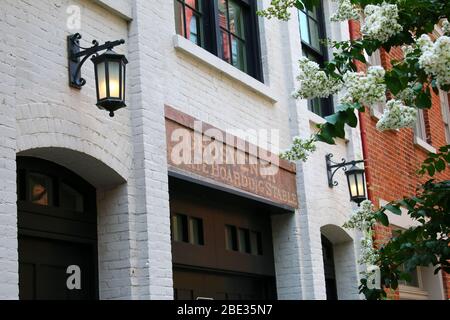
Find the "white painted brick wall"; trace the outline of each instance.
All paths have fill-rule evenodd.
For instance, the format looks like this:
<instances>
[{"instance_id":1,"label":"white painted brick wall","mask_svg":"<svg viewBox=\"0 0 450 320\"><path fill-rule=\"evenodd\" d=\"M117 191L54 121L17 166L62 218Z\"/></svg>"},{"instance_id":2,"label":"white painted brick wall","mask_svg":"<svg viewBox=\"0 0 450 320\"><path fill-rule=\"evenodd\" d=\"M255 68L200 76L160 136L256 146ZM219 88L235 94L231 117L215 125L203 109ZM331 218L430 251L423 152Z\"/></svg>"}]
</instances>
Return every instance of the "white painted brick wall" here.
<instances>
[{"instance_id":1,"label":"white painted brick wall","mask_svg":"<svg viewBox=\"0 0 450 320\"><path fill-rule=\"evenodd\" d=\"M289 23L260 19L261 42L265 82L280 98L276 104L201 62L175 49L172 41L175 30L173 1L159 1L157 6L149 0L120 1L109 11L107 6L110 1L91 0L17 1L3 0L0 21L2 33L0 45L0 69L4 78L0 85L2 110L0 124L0 224L6 231L0 233L0 270L9 274L0 280L0 297L17 298L17 229L11 222L16 220L15 189L15 152L26 153L37 148L66 148L87 156L86 166L74 165L80 175L87 174L93 159L128 183L98 187L99 268L100 296L105 299L169 299L173 298L168 186L164 118L164 103L222 129L280 129L281 148L287 147L294 135L309 136L313 129L305 101L296 101L289 96L294 89L298 58L302 55L296 14ZM325 294L320 236L320 228L327 224L342 225L351 210L343 175L338 176L341 185L331 190L327 186L324 155L332 151L335 156L353 158L360 155L358 130L352 130L349 136L357 141L342 142L332 147L319 144L317 153L305 164L298 163L298 192L301 205L296 214L273 217L273 233L278 293L280 299L323 299ZM67 86L67 65L66 36L76 31L82 33L86 46L91 39L103 41L123 38L128 42L115 50L128 54L128 108L117 113L115 118L109 119L107 113L96 109L92 63L87 61L82 71L88 83L80 92ZM81 30L67 30L67 6L73 4L81 7ZM343 274L354 277L354 262L339 264ZM334 36L348 32L344 24L331 26L330 30ZM349 251L337 249L337 261L347 261ZM271 1L265 0L257 3L266 5Z\"/></svg>"},{"instance_id":2,"label":"white painted brick wall","mask_svg":"<svg viewBox=\"0 0 450 320\"><path fill-rule=\"evenodd\" d=\"M14 36L14 32L17 21L16 17L19 10L15 1L5 0L2 4L2 9L0 12L0 72L2 76L0 87L0 206L0 268L2 276L0 278L0 299L18 299L18 271L17 234L16 179L15 146L16 126L14 116L14 109L16 102L15 94L16 72L17 57L16 56L16 39Z\"/></svg>"}]
</instances>

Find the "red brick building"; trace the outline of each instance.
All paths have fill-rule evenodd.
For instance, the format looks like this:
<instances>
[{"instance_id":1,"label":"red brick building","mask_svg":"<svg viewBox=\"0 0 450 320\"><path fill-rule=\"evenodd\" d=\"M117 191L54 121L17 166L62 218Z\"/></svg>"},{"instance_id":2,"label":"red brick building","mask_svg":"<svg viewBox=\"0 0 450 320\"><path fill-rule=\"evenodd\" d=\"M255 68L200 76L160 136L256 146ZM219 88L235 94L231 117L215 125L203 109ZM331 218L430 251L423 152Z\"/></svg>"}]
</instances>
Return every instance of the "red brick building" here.
<instances>
[{"instance_id":1,"label":"red brick building","mask_svg":"<svg viewBox=\"0 0 450 320\"><path fill-rule=\"evenodd\" d=\"M360 114L360 125L364 156L366 160L366 169L368 192L368 197L376 206L414 194L422 179L415 173L429 152L433 152L441 146L449 144L449 100L448 93L441 92L439 96L433 93L431 109L423 111L419 116L417 128L383 132L379 132L375 127L383 109L368 111ZM395 299L446 299L450 298L450 275L444 274L438 280L434 279L428 274L431 270L419 270L413 276L412 283L404 283L391 297ZM406 228L410 226L405 218L391 217L392 227L377 226L375 231L375 243L379 244L391 237L392 228ZM399 47L387 52L382 49L371 59L388 70L391 66L391 59L402 59L402 51ZM359 38L359 22L350 21L349 26L351 39ZM437 175L436 179L450 179L450 169ZM362 70L366 69L365 65L357 66ZM442 291L433 293L429 291ZM434 35L438 37L438 32ZM435 283L431 285L430 281Z\"/></svg>"}]
</instances>

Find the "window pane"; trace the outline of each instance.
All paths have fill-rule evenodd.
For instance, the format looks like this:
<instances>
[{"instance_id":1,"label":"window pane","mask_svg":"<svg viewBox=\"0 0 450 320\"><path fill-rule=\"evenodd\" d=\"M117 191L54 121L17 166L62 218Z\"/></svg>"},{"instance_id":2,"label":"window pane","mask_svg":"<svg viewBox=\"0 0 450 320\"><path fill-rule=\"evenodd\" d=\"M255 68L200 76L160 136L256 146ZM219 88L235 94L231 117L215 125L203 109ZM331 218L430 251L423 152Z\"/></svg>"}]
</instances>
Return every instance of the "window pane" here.
<instances>
[{"instance_id":1,"label":"window pane","mask_svg":"<svg viewBox=\"0 0 450 320\"><path fill-rule=\"evenodd\" d=\"M189 242L192 244L199 245L204 245L203 227L203 223L202 219L194 218L190 218L189 221L189 232L190 238Z\"/></svg>"},{"instance_id":2,"label":"window pane","mask_svg":"<svg viewBox=\"0 0 450 320\"><path fill-rule=\"evenodd\" d=\"M411 272L409 272L407 273L411 276L411 280L409 281L403 280L399 280L399 283L407 286L418 287L419 287L418 267ZM401 265L399 268L400 271L406 272L404 265Z\"/></svg>"},{"instance_id":3,"label":"window pane","mask_svg":"<svg viewBox=\"0 0 450 320\"><path fill-rule=\"evenodd\" d=\"M322 116L322 110L321 101L319 98L315 98L310 100L309 99L308 104L309 110L318 115Z\"/></svg>"},{"instance_id":4,"label":"window pane","mask_svg":"<svg viewBox=\"0 0 450 320\"><path fill-rule=\"evenodd\" d=\"M424 141L426 141L426 136L425 121L424 117L423 110L419 110L417 120L416 126L415 133L417 137Z\"/></svg>"},{"instance_id":5,"label":"window pane","mask_svg":"<svg viewBox=\"0 0 450 320\"><path fill-rule=\"evenodd\" d=\"M181 35L185 37L184 26L184 25L183 4L181 2L177 1L175 1L175 14L176 30L177 34Z\"/></svg>"},{"instance_id":6,"label":"window pane","mask_svg":"<svg viewBox=\"0 0 450 320\"><path fill-rule=\"evenodd\" d=\"M231 32L243 39L245 39L244 19L243 12L241 6L240 6L233 1L229 1L229 10L230 30Z\"/></svg>"},{"instance_id":7,"label":"window pane","mask_svg":"<svg viewBox=\"0 0 450 320\"><path fill-rule=\"evenodd\" d=\"M238 237L239 251L243 253L251 253L250 242L250 233L248 229L242 229L240 228L239 230Z\"/></svg>"},{"instance_id":8,"label":"window pane","mask_svg":"<svg viewBox=\"0 0 450 320\"><path fill-rule=\"evenodd\" d=\"M50 196L52 184L51 178L47 176L40 174L34 173L30 173L29 178L29 199L32 203L46 206L50 205Z\"/></svg>"},{"instance_id":9,"label":"window pane","mask_svg":"<svg viewBox=\"0 0 450 320\"><path fill-rule=\"evenodd\" d=\"M193 10L186 8L186 38L190 40L192 42L196 44L201 45L201 28L200 19L201 19Z\"/></svg>"},{"instance_id":10,"label":"window pane","mask_svg":"<svg viewBox=\"0 0 450 320\"><path fill-rule=\"evenodd\" d=\"M239 69L245 72L247 71L247 65L246 52L245 43L242 41L232 36L232 64Z\"/></svg>"},{"instance_id":11,"label":"window pane","mask_svg":"<svg viewBox=\"0 0 450 320\"><path fill-rule=\"evenodd\" d=\"M197 0L185 0L185 3L192 8L196 9L196 10L200 11L200 7L199 5L201 1Z\"/></svg>"},{"instance_id":12,"label":"window pane","mask_svg":"<svg viewBox=\"0 0 450 320\"><path fill-rule=\"evenodd\" d=\"M311 46L321 52L320 39L319 28L318 24L314 21L310 19L308 21L309 25L310 35L310 42Z\"/></svg>"},{"instance_id":13,"label":"window pane","mask_svg":"<svg viewBox=\"0 0 450 320\"><path fill-rule=\"evenodd\" d=\"M229 63L231 63L231 56L230 47L229 34L225 31L222 30L220 40L221 38L221 45L220 49L222 53L222 59L228 62Z\"/></svg>"},{"instance_id":14,"label":"window pane","mask_svg":"<svg viewBox=\"0 0 450 320\"><path fill-rule=\"evenodd\" d=\"M185 242L189 242L188 235L188 229L187 216L178 214L179 215L174 215L172 218L172 225L173 239L174 241Z\"/></svg>"},{"instance_id":15,"label":"window pane","mask_svg":"<svg viewBox=\"0 0 450 320\"><path fill-rule=\"evenodd\" d=\"M236 251L238 250L237 237L237 232L236 227L232 226L226 226L225 229L226 244L226 248L227 250Z\"/></svg>"},{"instance_id":16,"label":"window pane","mask_svg":"<svg viewBox=\"0 0 450 320\"><path fill-rule=\"evenodd\" d=\"M192 42L201 46L202 45L202 41L201 32L202 34L201 23L200 9L199 1L191 0L187 0L184 2L181 0L177 0L175 3L175 9L176 27L177 33L192 41ZM186 24L184 23L184 19L186 19ZM185 3L185 5L182 4Z\"/></svg>"},{"instance_id":17,"label":"window pane","mask_svg":"<svg viewBox=\"0 0 450 320\"><path fill-rule=\"evenodd\" d=\"M262 240L261 233L252 231L250 234L250 238L251 254L256 255L262 255Z\"/></svg>"},{"instance_id":18,"label":"window pane","mask_svg":"<svg viewBox=\"0 0 450 320\"><path fill-rule=\"evenodd\" d=\"M77 191L68 185L64 183L61 183L60 190L60 207L76 211L81 212L84 210L84 200L82 194L81 194Z\"/></svg>"},{"instance_id":19,"label":"window pane","mask_svg":"<svg viewBox=\"0 0 450 320\"><path fill-rule=\"evenodd\" d=\"M307 18L304 12L303 11L299 11L299 21L300 27L301 39L306 43L310 44L310 42L308 30Z\"/></svg>"},{"instance_id":20,"label":"window pane","mask_svg":"<svg viewBox=\"0 0 450 320\"><path fill-rule=\"evenodd\" d=\"M314 6L312 12L311 10L307 10L308 16L309 16L317 20L318 20L318 13L317 6Z\"/></svg>"},{"instance_id":21,"label":"window pane","mask_svg":"<svg viewBox=\"0 0 450 320\"><path fill-rule=\"evenodd\" d=\"M226 0L220 0L218 1L219 19L219 26L227 30L228 30L228 22L227 5Z\"/></svg>"}]
</instances>

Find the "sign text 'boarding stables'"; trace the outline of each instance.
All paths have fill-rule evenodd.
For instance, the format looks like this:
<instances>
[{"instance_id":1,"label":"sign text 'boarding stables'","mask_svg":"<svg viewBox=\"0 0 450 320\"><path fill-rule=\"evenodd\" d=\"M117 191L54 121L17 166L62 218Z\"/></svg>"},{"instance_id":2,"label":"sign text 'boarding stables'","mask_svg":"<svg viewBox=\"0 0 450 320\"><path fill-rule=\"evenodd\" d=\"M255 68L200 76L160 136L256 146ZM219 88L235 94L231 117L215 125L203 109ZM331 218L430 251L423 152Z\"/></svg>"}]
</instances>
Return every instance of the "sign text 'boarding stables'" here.
<instances>
[{"instance_id":1,"label":"sign text 'boarding stables'","mask_svg":"<svg viewBox=\"0 0 450 320\"><path fill-rule=\"evenodd\" d=\"M275 154L239 138L234 135L211 126L200 121L167 105L165 109L166 125L167 151L169 170L190 173L227 186L247 192L281 205L293 208L298 208L298 201L296 188L295 165L280 158ZM267 140L267 132L258 136L260 144L263 138ZM276 135L275 143L279 141L276 130L271 134L272 141Z\"/></svg>"}]
</instances>

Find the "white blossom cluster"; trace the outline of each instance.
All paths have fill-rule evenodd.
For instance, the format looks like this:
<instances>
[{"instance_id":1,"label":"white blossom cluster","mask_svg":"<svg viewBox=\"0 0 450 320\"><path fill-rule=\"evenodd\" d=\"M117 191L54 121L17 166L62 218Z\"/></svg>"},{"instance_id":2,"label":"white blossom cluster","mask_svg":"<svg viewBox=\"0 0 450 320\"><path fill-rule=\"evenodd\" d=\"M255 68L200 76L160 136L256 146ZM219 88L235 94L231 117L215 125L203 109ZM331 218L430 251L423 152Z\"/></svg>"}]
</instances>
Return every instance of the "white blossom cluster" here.
<instances>
[{"instance_id":1,"label":"white blossom cluster","mask_svg":"<svg viewBox=\"0 0 450 320\"><path fill-rule=\"evenodd\" d=\"M305 57L302 57L299 61L299 67L300 71L297 79L299 83L299 89L293 94L295 98L311 99L317 97L324 98L336 93L342 86L340 80L336 78L328 77L326 73L320 69L319 65Z\"/></svg>"},{"instance_id":2,"label":"white blossom cluster","mask_svg":"<svg viewBox=\"0 0 450 320\"><path fill-rule=\"evenodd\" d=\"M370 66L366 74L359 72L348 72L343 76L344 86L346 89L346 93L340 102L347 103L358 102L362 104L371 106L377 103L384 102L385 98L386 86L384 82L385 70L379 66Z\"/></svg>"},{"instance_id":3,"label":"white blossom cluster","mask_svg":"<svg viewBox=\"0 0 450 320\"><path fill-rule=\"evenodd\" d=\"M373 233L372 229L376 222L374 215L373 205L370 200L366 200L361 203L359 208L354 212L348 222L344 224L344 228L357 230L363 233L363 236L360 241L361 245L361 254L358 263L363 264L374 265L378 257L378 253L373 244Z\"/></svg>"},{"instance_id":4,"label":"white blossom cluster","mask_svg":"<svg viewBox=\"0 0 450 320\"><path fill-rule=\"evenodd\" d=\"M315 142L314 138L307 139L303 139L297 136L293 140L291 148L281 153L280 156L281 158L286 160L295 161L299 160L306 161L312 151L313 153L316 149Z\"/></svg>"},{"instance_id":5,"label":"white blossom cluster","mask_svg":"<svg viewBox=\"0 0 450 320\"><path fill-rule=\"evenodd\" d=\"M359 13L358 9L349 1L351 0L336 0L334 1L338 2L338 6L337 11L333 14L331 15L330 20L334 22L344 21L349 20L358 20L360 16Z\"/></svg>"},{"instance_id":6,"label":"white blossom cluster","mask_svg":"<svg viewBox=\"0 0 450 320\"><path fill-rule=\"evenodd\" d=\"M439 87L447 85L450 85L450 36L440 36L434 43L428 35L424 34L417 40L417 45L421 48L422 53L419 59L419 64L429 76L434 76Z\"/></svg>"},{"instance_id":7,"label":"white blossom cluster","mask_svg":"<svg viewBox=\"0 0 450 320\"><path fill-rule=\"evenodd\" d=\"M450 36L450 22L448 20L444 20L442 24L442 28L444 35Z\"/></svg>"},{"instance_id":8,"label":"white blossom cluster","mask_svg":"<svg viewBox=\"0 0 450 320\"><path fill-rule=\"evenodd\" d=\"M416 92L413 90L412 85L408 85L410 86L408 87L396 94L395 98L398 100L400 100L405 104L412 104L416 98L417 96Z\"/></svg>"},{"instance_id":9,"label":"white blossom cluster","mask_svg":"<svg viewBox=\"0 0 450 320\"><path fill-rule=\"evenodd\" d=\"M376 126L379 131L392 130L404 128L410 128L414 126L417 120L417 109L412 107L406 106L399 100L389 100L386 104L384 112L381 118L378 122Z\"/></svg>"},{"instance_id":10,"label":"white blossom cluster","mask_svg":"<svg viewBox=\"0 0 450 320\"><path fill-rule=\"evenodd\" d=\"M398 10L397 5L383 2L381 5L368 5L364 8L365 22L361 29L363 36L370 39L378 40L382 42L386 42L390 37L396 34L402 30L402 26L398 22Z\"/></svg>"},{"instance_id":11,"label":"white blossom cluster","mask_svg":"<svg viewBox=\"0 0 450 320\"><path fill-rule=\"evenodd\" d=\"M374 211L373 212L374 206L370 200L364 200L360 205L360 206L352 215L349 221L344 224L344 228L353 229L363 232L371 229L376 222L376 221L373 215Z\"/></svg>"},{"instance_id":12,"label":"white blossom cluster","mask_svg":"<svg viewBox=\"0 0 450 320\"><path fill-rule=\"evenodd\" d=\"M362 237L360 242L361 244L360 251L361 249L361 254L359 260L358 258L358 263L360 264L375 265L376 262L379 257L379 256L378 252L374 246L372 238L373 236L373 232L374 231L371 230L364 232L364 237Z\"/></svg>"}]
</instances>

